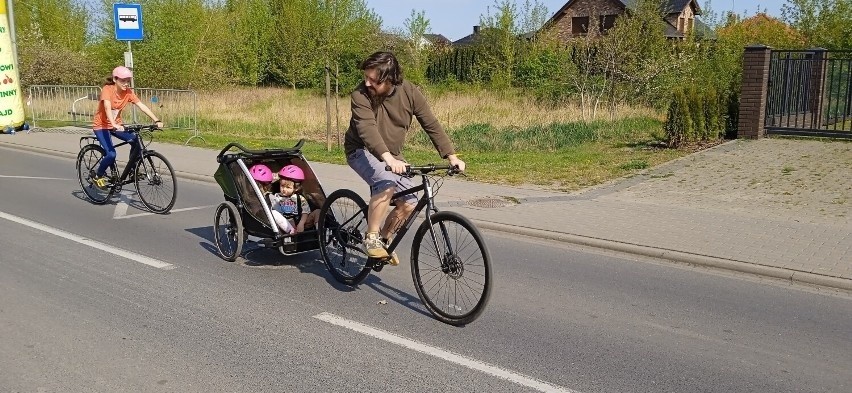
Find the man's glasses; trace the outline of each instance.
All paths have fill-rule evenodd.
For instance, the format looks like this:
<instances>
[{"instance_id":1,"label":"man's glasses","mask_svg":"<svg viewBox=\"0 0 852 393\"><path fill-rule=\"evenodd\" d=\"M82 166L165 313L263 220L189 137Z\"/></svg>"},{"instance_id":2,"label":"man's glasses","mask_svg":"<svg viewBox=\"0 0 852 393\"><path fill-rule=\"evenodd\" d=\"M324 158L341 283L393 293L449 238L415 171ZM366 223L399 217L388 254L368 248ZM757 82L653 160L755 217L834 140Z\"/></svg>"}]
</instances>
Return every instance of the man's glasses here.
<instances>
[{"instance_id":1,"label":"man's glasses","mask_svg":"<svg viewBox=\"0 0 852 393\"><path fill-rule=\"evenodd\" d=\"M116 81L123 84L130 84L132 78L116 78Z\"/></svg>"}]
</instances>

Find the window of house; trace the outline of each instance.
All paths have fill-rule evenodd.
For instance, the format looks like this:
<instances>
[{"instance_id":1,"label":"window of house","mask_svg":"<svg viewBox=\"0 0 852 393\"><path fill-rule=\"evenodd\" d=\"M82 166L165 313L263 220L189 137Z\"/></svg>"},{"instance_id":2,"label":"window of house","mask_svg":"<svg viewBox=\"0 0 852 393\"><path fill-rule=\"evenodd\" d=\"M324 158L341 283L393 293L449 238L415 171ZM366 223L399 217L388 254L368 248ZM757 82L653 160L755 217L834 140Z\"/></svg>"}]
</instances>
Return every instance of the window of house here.
<instances>
[{"instance_id":1,"label":"window of house","mask_svg":"<svg viewBox=\"0 0 852 393\"><path fill-rule=\"evenodd\" d=\"M584 34L588 33L589 27L589 16L583 17L572 17L572 34Z\"/></svg>"},{"instance_id":2,"label":"window of house","mask_svg":"<svg viewBox=\"0 0 852 393\"><path fill-rule=\"evenodd\" d=\"M600 16L599 25L599 31L603 32L608 30L614 27L615 21L617 15L602 15Z\"/></svg>"},{"instance_id":3,"label":"window of house","mask_svg":"<svg viewBox=\"0 0 852 393\"><path fill-rule=\"evenodd\" d=\"M694 30L694 18L690 18L689 21L689 29L690 31Z\"/></svg>"},{"instance_id":4,"label":"window of house","mask_svg":"<svg viewBox=\"0 0 852 393\"><path fill-rule=\"evenodd\" d=\"M681 16L679 19L678 17L678 23L677 30L680 32L684 32L684 20Z\"/></svg>"}]
</instances>

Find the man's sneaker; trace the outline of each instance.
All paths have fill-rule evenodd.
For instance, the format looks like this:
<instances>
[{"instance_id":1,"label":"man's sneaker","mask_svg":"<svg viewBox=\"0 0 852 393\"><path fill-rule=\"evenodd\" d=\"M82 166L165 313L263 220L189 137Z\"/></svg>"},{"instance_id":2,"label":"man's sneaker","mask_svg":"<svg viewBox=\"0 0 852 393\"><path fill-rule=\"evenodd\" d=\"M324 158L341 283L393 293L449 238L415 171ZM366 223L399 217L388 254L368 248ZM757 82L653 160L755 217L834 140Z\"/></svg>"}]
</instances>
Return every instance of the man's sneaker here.
<instances>
[{"instance_id":1,"label":"man's sneaker","mask_svg":"<svg viewBox=\"0 0 852 393\"><path fill-rule=\"evenodd\" d=\"M91 179L92 183L93 184L98 188L103 190L108 188L109 180L109 178L105 176L96 177L98 176L95 177Z\"/></svg>"},{"instance_id":2,"label":"man's sneaker","mask_svg":"<svg viewBox=\"0 0 852 393\"><path fill-rule=\"evenodd\" d=\"M369 258L381 259L385 259L389 258L385 245L381 240L378 233L366 233L363 243L365 250Z\"/></svg>"},{"instance_id":3,"label":"man's sneaker","mask_svg":"<svg viewBox=\"0 0 852 393\"><path fill-rule=\"evenodd\" d=\"M395 266L399 265L400 261L396 252L392 252L389 259L388 258L388 263L393 266Z\"/></svg>"}]
</instances>

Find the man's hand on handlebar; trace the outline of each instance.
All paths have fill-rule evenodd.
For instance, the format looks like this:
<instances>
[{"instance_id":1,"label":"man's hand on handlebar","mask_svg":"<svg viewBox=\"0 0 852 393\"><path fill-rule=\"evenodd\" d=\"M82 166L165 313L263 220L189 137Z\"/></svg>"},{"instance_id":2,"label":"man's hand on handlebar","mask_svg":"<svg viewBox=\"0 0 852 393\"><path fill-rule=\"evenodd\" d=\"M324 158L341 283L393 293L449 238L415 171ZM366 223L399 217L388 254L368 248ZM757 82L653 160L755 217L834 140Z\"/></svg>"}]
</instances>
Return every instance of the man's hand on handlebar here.
<instances>
[{"instance_id":1,"label":"man's hand on handlebar","mask_svg":"<svg viewBox=\"0 0 852 393\"><path fill-rule=\"evenodd\" d=\"M389 167L391 171L397 174L402 174L407 172L407 163L403 161L399 160L395 158L389 153L384 153L382 157L387 167Z\"/></svg>"},{"instance_id":2,"label":"man's hand on handlebar","mask_svg":"<svg viewBox=\"0 0 852 393\"><path fill-rule=\"evenodd\" d=\"M457 167L459 172L464 172L465 168L465 162L458 158L459 157L455 154L451 154L447 157L451 165Z\"/></svg>"}]
</instances>

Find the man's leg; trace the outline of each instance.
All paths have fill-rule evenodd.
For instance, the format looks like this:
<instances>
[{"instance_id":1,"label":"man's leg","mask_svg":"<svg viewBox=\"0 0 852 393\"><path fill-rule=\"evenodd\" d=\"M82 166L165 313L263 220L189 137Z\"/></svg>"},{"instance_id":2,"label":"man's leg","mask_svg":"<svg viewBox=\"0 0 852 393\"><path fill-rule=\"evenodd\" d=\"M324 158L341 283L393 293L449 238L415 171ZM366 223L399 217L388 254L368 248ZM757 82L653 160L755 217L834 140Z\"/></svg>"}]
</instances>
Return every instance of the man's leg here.
<instances>
[{"instance_id":1,"label":"man's leg","mask_svg":"<svg viewBox=\"0 0 852 393\"><path fill-rule=\"evenodd\" d=\"M372 196L369 203L367 230L365 242L366 250L369 257L376 258L388 258L389 256L382 243L378 233L382 220L387 212L391 198L394 192L394 188L389 188Z\"/></svg>"},{"instance_id":2,"label":"man's leg","mask_svg":"<svg viewBox=\"0 0 852 393\"><path fill-rule=\"evenodd\" d=\"M407 203L402 200L396 202L394 208L387 217L383 227L380 232L381 237L384 239L391 239L392 235L396 233L401 226L413 211L415 206L414 204Z\"/></svg>"}]
</instances>

